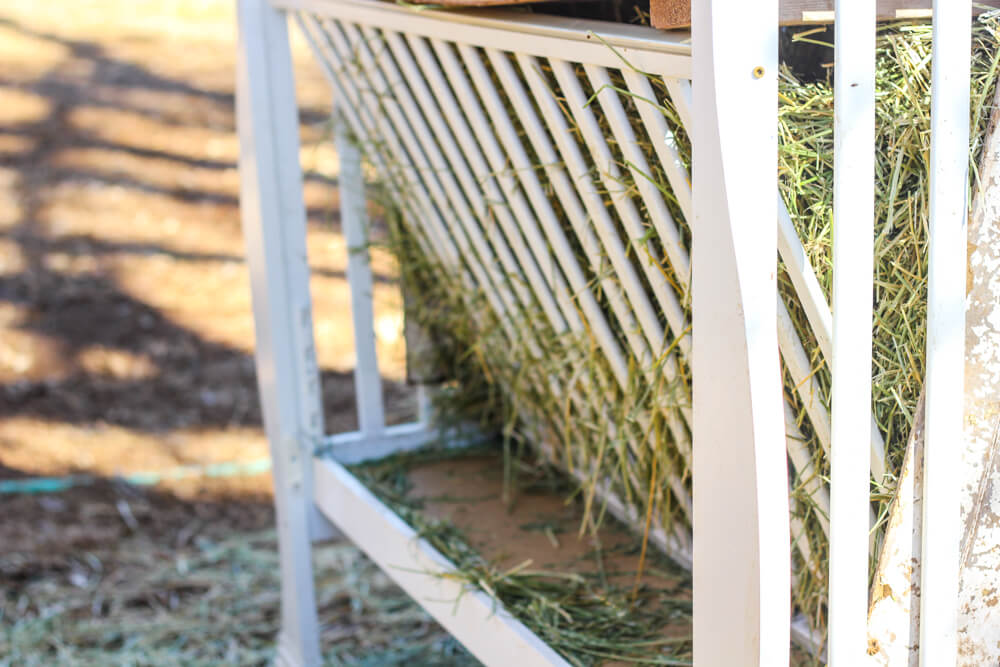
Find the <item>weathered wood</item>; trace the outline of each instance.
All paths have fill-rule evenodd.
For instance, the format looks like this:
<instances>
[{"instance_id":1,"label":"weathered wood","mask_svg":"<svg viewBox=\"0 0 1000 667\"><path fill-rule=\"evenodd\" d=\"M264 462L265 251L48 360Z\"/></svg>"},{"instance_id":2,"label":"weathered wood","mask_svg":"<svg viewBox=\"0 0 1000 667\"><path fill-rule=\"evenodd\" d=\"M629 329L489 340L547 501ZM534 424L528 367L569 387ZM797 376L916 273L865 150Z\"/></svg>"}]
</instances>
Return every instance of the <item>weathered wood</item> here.
<instances>
[{"instance_id":1,"label":"weathered wood","mask_svg":"<svg viewBox=\"0 0 1000 667\"><path fill-rule=\"evenodd\" d=\"M780 7L779 20L782 25L790 25L833 22L834 12L834 0L781 0ZM690 26L690 16L691 0L651 0L651 22L653 27L665 29L685 28ZM924 18L930 16L932 0L878 0L877 9L879 20L891 20L905 18ZM979 0L974 11L978 14L989 8L1000 8L1000 0ZM462 0L449 0L453 2L462 2Z\"/></svg>"},{"instance_id":2,"label":"weathered wood","mask_svg":"<svg viewBox=\"0 0 1000 667\"><path fill-rule=\"evenodd\" d=\"M908 441L882 548L874 579L869 612L869 649L871 664L883 666L916 667L919 659L920 559L922 514L921 493L923 484L924 400L921 394L914 418L914 424Z\"/></svg>"},{"instance_id":3,"label":"weathered wood","mask_svg":"<svg viewBox=\"0 0 1000 667\"><path fill-rule=\"evenodd\" d=\"M954 453L961 456L961 479L965 491L962 503L962 552L959 601L959 667L1000 664L1000 605L995 583L1000 561L996 546L1000 541L1000 411L1000 257L1000 145L998 97L994 99L993 113L978 171L980 181L972 205L968 235L969 258L966 327L966 378L963 441ZM919 664L919 640L920 567L923 427L923 406L920 402L907 450L873 586L869 622L869 636L873 664L890 666Z\"/></svg>"},{"instance_id":4,"label":"weathered wood","mask_svg":"<svg viewBox=\"0 0 1000 667\"><path fill-rule=\"evenodd\" d=\"M691 0L650 0L650 22L653 27L665 28L685 26L690 25L691 9Z\"/></svg>"},{"instance_id":5,"label":"weathered wood","mask_svg":"<svg viewBox=\"0 0 1000 667\"><path fill-rule=\"evenodd\" d=\"M1000 270L1000 116L999 95L993 101L993 113L980 164L978 190L973 200L968 232L969 261L967 279L966 346L964 424L964 441L960 451L961 482L967 491L962 500L962 541L959 602L959 667L1000 664L1000 594L997 589L997 573L1000 569L1000 472Z\"/></svg>"}]
</instances>

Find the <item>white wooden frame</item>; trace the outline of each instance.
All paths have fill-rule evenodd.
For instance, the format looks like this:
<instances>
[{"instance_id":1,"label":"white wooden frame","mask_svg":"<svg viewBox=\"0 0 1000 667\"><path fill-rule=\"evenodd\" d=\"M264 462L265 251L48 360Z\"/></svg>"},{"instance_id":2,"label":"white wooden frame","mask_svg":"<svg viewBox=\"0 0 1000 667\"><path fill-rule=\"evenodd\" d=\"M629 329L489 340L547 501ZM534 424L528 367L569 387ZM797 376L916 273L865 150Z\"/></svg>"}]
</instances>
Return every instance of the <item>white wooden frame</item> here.
<instances>
[{"instance_id":1,"label":"white wooden frame","mask_svg":"<svg viewBox=\"0 0 1000 667\"><path fill-rule=\"evenodd\" d=\"M789 627L790 529L786 470L810 466L790 405L781 400L779 354L833 467L831 494L818 479L808 487L819 508L830 513L831 577L844 584L831 598L830 659L840 665L863 660L871 511L864 485L883 483L886 453L870 409L871 294L874 2L837 1L838 45L853 40L852 52L838 49L835 271L845 248L864 248L862 266L836 272L833 314L776 190L777 0L759 3L713 0L695 3L692 39L636 27L487 11L452 13L412 10L372 0L239 0L238 105L242 215L252 282L261 401L272 452L282 569L282 628L277 662L293 666L320 664L309 542L344 531L486 664L563 665L565 661L488 597L440 576L453 567L357 482L342 465L418 447L438 438L424 410L416 423L386 428L374 339L361 156L348 135L378 137L396 156L409 156L402 169L376 165L410 189L401 206L425 225L426 247L471 284L482 285L499 315L537 300L549 324L559 331L592 327L617 382L624 382L626 353L648 363L672 331L679 341L663 372L676 375L674 357L694 364L693 406L668 423L679 449L693 463L693 498L677 479L670 487L694 525L694 534L654 532L655 543L694 571L697 665L787 665L789 637L818 644L800 619ZM924 606L936 618L952 619L957 587L957 490L943 444L961 432L961 379L964 248L954 230L963 227L966 178L968 70L961 56L967 25L936 21L928 377L937 381L927 398L927 457L940 472L927 476L934 495L924 499ZM287 14L296 16L334 86L343 231L351 252L348 265L356 348L357 432L328 436L324 433L313 339L296 109L287 27ZM681 290L680 295L643 266L655 302L650 302L610 225L609 213L585 180L586 162L535 70L540 61L550 64L593 161L607 165L606 187L619 176L566 55L583 66L617 142L630 164L646 164L618 101L608 89L608 70L618 68L633 94L653 97L643 72L662 77L695 146L693 188L662 116L638 105L646 130L665 139L655 150L695 238L690 260L679 239L677 226L652 185L637 178L638 189ZM597 305L581 296L581 316L568 300L581 292L582 275L511 126L505 125L487 65L510 100L591 262L606 252L619 279L604 286L617 321L627 324L627 349L621 349ZM807 354L776 291L776 250L784 261L821 351L834 370L833 417L820 402ZM955 623L921 627L924 664L952 664L955 648ZM493 197L505 198L516 217L499 213L494 231L474 223ZM614 212L633 238L643 233L633 204L619 197ZM681 335L689 326L679 302L690 291L696 337ZM392 99L392 84L408 78L415 96ZM637 517L612 495L608 506L626 522ZM585 391L567 397L582 409L599 410ZM509 284L496 267L525 273L523 285ZM372 95L389 101L372 114ZM384 51L369 47L375 37L384 41ZM572 178L552 166L561 159ZM512 52L522 79L504 54ZM509 336L532 335L510 327Z\"/></svg>"}]
</instances>

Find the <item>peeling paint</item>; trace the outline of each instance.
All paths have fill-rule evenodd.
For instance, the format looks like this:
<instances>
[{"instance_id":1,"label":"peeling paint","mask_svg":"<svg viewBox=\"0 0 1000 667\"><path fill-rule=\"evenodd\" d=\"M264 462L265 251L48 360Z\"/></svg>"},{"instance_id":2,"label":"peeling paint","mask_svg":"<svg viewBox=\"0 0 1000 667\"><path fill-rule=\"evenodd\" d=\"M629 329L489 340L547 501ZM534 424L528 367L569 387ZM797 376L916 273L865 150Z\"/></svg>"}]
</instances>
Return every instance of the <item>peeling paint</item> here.
<instances>
[{"instance_id":1,"label":"peeling paint","mask_svg":"<svg viewBox=\"0 0 1000 667\"><path fill-rule=\"evenodd\" d=\"M963 533L959 609L959 667L1000 666L1000 596L997 585L1000 574L1000 158L1000 132L995 131L1000 117L1000 97L998 93L979 171L981 182L973 200L968 233L969 256L967 286L965 420L963 441L956 449L961 458L960 471L965 491L962 502ZM887 530L885 546L877 568L869 617L870 645L878 648L868 664L896 666L918 665L918 641L921 460L923 440L921 418L911 436ZM922 404L917 413L922 418Z\"/></svg>"}]
</instances>

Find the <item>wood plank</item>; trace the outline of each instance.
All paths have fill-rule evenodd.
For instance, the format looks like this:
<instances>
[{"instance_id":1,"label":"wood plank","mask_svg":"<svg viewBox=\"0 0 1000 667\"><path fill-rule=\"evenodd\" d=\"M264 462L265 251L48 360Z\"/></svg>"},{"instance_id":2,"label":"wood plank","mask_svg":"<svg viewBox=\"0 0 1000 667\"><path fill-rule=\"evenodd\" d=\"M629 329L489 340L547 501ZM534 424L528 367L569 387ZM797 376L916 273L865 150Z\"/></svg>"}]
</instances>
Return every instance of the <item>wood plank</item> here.
<instances>
[{"instance_id":1,"label":"wood plank","mask_svg":"<svg viewBox=\"0 0 1000 667\"><path fill-rule=\"evenodd\" d=\"M779 19L782 25L794 25L832 22L834 13L834 0L781 0ZM664 29L687 28L690 24L691 0L651 0L651 22L654 27ZM891 20L907 18L925 18L930 16L932 0L878 0L877 11L879 20ZM980 0L974 10L977 15L991 8L1000 8L1000 0Z\"/></svg>"}]
</instances>

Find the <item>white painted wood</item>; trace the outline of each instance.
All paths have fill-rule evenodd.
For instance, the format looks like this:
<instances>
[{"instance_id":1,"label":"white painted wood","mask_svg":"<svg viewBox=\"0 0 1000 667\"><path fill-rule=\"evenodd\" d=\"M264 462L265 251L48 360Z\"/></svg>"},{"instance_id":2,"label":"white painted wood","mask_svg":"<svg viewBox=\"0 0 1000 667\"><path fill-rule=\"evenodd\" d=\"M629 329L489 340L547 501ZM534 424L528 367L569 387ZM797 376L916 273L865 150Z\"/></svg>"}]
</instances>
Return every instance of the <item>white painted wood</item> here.
<instances>
[{"instance_id":1,"label":"white painted wood","mask_svg":"<svg viewBox=\"0 0 1000 667\"><path fill-rule=\"evenodd\" d=\"M928 667L956 664L961 525L960 518L962 480L956 446L962 437L967 229L971 22L971 3L967 0L934 0L931 119L929 275L928 280L928 321L926 387L926 435L924 461L923 531L921 589L920 665Z\"/></svg>"},{"instance_id":2,"label":"white painted wood","mask_svg":"<svg viewBox=\"0 0 1000 667\"><path fill-rule=\"evenodd\" d=\"M454 236L468 239L476 254L461 256L479 258L478 263L493 275L493 282L500 290L501 296L507 295L511 287L525 307L533 303L525 279L507 279L501 275L494 250L511 278L526 272L536 287L535 291L544 312L557 332L565 331L567 325L555 301L553 281L545 280L536 264L519 266L508 245L498 235L491 238L492 246L477 224L461 193L448 165L440 156L421 116L407 118L395 96L388 93L391 88L376 64L366 40L353 26L346 26L344 35L331 21L325 29L344 63L354 57L360 60L362 84L360 88L362 97L368 95L367 103L374 113L386 113L386 124L391 123L407 152L396 152L397 160L411 166L423 188L442 214L441 219ZM518 308L512 297L508 297L508 307L515 312Z\"/></svg>"},{"instance_id":3,"label":"white painted wood","mask_svg":"<svg viewBox=\"0 0 1000 667\"><path fill-rule=\"evenodd\" d=\"M608 67L620 67L623 58L640 70L676 77L690 78L690 45L685 32L667 33L646 27L609 22L581 20L546 15L484 10L445 12L424 8L419 10L379 0L273 0L274 6L290 10L306 11L321 17L332 18L385 28L410 35L439 39L487 48L506 50L516 46L517 51L538 57L572 58L577 61Z\"/></svg>"},{"instance_id":4,"label":"white painted wood","mask_svg":"<svg viewBox=\"0 0 1000 667\"><path fill-rule=\"evenodd\" d=\"M694 151L693 327L694 433L694 662L701 667L789 664L790 546L787 463L776 328L776 286L777 90L778 2L705 1L693 5L694 124L690 126Z\"/></svg>"},{"instance_id":5,"label":"white painted wood","mask_svg":"<svg viewBox=\"0 0 1000 667\"><path fill-rule=\"evenodd\" d=\"M649 247L641 243L646 234L639 211L623 184L622 173L607 144L606 140L573 68L569 62L550 58L549 61L556 79L566 99L566 104L575 121L581 136L589 151L605 187L621 220L628 239L656 299L656 304L663 312L672 330L676 332L684 331L687 325L683 309L678 296L660 269L656 265L660 260ZM652 349L657 356L666 344L663 328L652 313L641 311L637 315ZM686 337L681 337L678 342L679 350L686 356L690 350L690 340ZM598 96L603 108L604 100Z\"/></svg>"},{"instance_id":6,"label":"white painted wood","mask_svg":"<svg viewBox=\"0 0 1000 667\"><path fill-rule=\"evenodd\" d=\"M385 142L403 170L419 178L419 172L414 169L407 153L403 152L394 128L377 109L369 109L351 76L341 74L322 60L326 72L334 84L351 103L347 115L357 131L362 127L353 109L358 109L366 119L364 131L370 137L376 137L379 144ZM425 191L421 187L403 184L397 187L406 211L416 220L424 220L431 240L425 251L433 256L443 247L446 251L444 259L446 264L460 266L460 257L468 255L468 248L456 248L453 243L453 232L446 229L448 225L427 200ZM344 38L337 33L321 29L315 19L302 17L301 21L311 45L326 58L331 58L344 70L353 64L353 53L345 50ZM487 288L486 294L509 338L525 341L533 355L539 358L540 352L530 330L515 331L512 319L505 316L505 303L496 299L493 289ZM490 278L484 273L482 263L473 261L469 265L481 285L490 285ZM562 394L560 382L554 377L543 378L557 397ZM392 180L396 178L376 153L376 163L384 173L389 173ZM475 290L475 284L465 271L460 270L470 292ZM337 42L343 55L339 55L332 42ZM460 236L454 238L463 244L465 238ZM578 404L578 398L572 394L570 399ZM411 200L417 200L415 209Z\"/></svg>"},{"instance_id":7,"label":"white painted wood","mask_svg":"<svg viewBox=\"0 0 1000 667\"><path fill-rule=\"evenodd\" d=\"M477 95L464 76L463 69L455 56L442 41L432 40L432 44L449 81L458 98L459 103L503 188L506 197L518 217L518 224L522 229L535 226L535 218L525 199L516 189L518 180L529 196L535 212L555 230L559 224L540 185L524 150L483 65L474 52L460 45L458 49L467 72L478 89L478 97L483 101L490 116L486 117L476 101ZM670 479L672 490L683 511L690 517L691 511L690 495L679 477L675 476ZM684 448L688 438L685 428L671 411L666 422L675 440ZM534 238L533 246L548 247L536 229L530 236ZM595 401L594 393L585 383L581 388L585 398ZM491 132L491 126L504 143L503 148ZM517 176L516 181L510 173L510 165ZM643 426L644 432L652 433L647 424ZM629 439L629 445L635 449L637 444ZM452 119L454 125L460 124L461 120ZM667 360L666 366L674 367ZM641 425L646 418L639 418Z\"/></svg>"},{"instance_id":8,"label":"white painted wood","mask_svg":"<svg viewBox=\"0 0 1000 667\"><path fill-rule=\"evenodd\" d=\"M684 217L685 222L689 222L693 218L690 176L681 156L674 133L669 127L657 101L657 95L653 89L648 75L625 67L621 71L629 91L635 96L635 104L652 143L653 147ZM689 267L687 272L683 279L690 282ZM676 79L668 79L678 85ZM677 95L682 95L681 91L676 91Z\"/></svg>"},{"instance_id":9,"label":"white painted wood","mask_svg":"<svg viewBox=\"0 0 1000 667\"><path fill-rule=\"evenodd\" d=\"M1000 554L994 547L1000 543L1000 437L1000 335L1000 180L1000 96L995 96L978 172L978 189L973 201L968 233L969 247L969 283L966 319L965 423L962 471L963 492L962 503L963 528L959 612L960 644L959 667L971 667L984 664L1000 664L1000 608L995 597L982 595L996 583L1000 569Z\"/></svg>"},{"instance_id":10,"label":"white painted wood","mask_svg":"<svg viewBox=\"0 0 1000 667\"><path fill-rule=\"evenodd\" d=\"M539 226L545 237L532 230L530 242L536 250L550 244L568 280L574 300L578 302L585 315L589 329L593 332L619 383L627 383L627 363L610 327L589 287L568 240L535 172L536 167L528 157L512 124L506 116L503 105L494 89L491 95L492 84L484 66L480 62L479 67L469 66L469 71L487 107L500 136L504 149L537 214ZM540 125L512 66L503 53L490 49L487 54L494 71L508 92L511 102L523 124L531 126L534 138L539 138ZM559 172L565 179L565 173L550 164L546 173ZM518 216L520 225L533 222L533 218ZM518 201L518 212L523 213L527 208L526 202ZM462 55L468 63L472 58L467 52Z\"/></svg>"},{"instance_id":11,"label":"white painted wood","mask_svg":"<svg viewBox=\"0 0 1000 667\"><path fill-rule=\"evenodd\" d=\"M384 458L394 454L406 452L434 445L453 447L464 447L471 446L483 441L487 436L471 426L464 428L437 429L420 422L388 426L380 434L371 434L360 431L341 433L325 437L319 451L344 465L349 465Z\"/></svg>"},{"instance_id":12,"label":"white painted wood","mask_svg":"<svg viewBox=\"0 0 1000 667\"><path fill-rule=\"evenodd\" d=\"M792 222L786 206L779 195L778 238L779 255L784 262L796 293L824 359L829 362L833 357L833 314ZM884 488L887 483L885 476L887 471L885 444L873 413L870 424L870 467L875 484ZM829 437L819 436L825 448L829 448ZM816 414L816 421L824 421L823 417ZM783 354L787 354L785 346L782 346Z\"/></svg>"},{"instance_id":13,"label":"white painted wood","mask_svg":"<svg viewBox=\"0 0 1000 667\"><path fill-rule=\"evenodd\" d=\"M823 355L826 361L832 360L833 319L831 310L781 197L778 194L778 249ZM828 451L830 444L830 413L819 400L812 369L808 363L799 363L803 359L808 359L797 331L788 328L787 335L780 335L779 344L783 356L792 374L799 395L809 412L809 417L821 446ZM873 414L871 424L871 469L876 484L885 488L886 478L885 444ZM666 82L679 115L684 123L691 123L690 98L690 86L687 81L679 81L667 78ZM670 168L667 173L675 193L680 191L679 200L683 204L682 194L690 187L686 170L679 172ZM668 138L664 145L667 150L664 164L675 162ZM640 75L634 75L628 86L634 91L641 90L636 81L645 79ZM784 324L783 306L779 306L779 334L783 331ZM655 120L644 120L648 127L654 127Z\"/></svg>"},{"instance_id":14,"label":"white painted wood","mask_svg":"<svg viewBox=\"0 0 1000 667\"><path fill-rule=\"evenodd\" d=\"M681 301L686 300L686 288L690 272L690 261L677 225L667 207L661 192L653 181L652 171L639 144L617 92L606 69L587 64L584 68L604 112L604 116L621 151L634 183L645 205L649 219L657 233L659 242L663 247L671 268L677 275L681 284ZM639 105L644 106L641 101L637 101Z\"/></svg>"},{"instance_id":15,"label":"white painted wood","mask_svg":"<svg viewBox=\"0 0 1000 667\"><path fill-rule=\"evenodd\" d=\"M344 121L339 120L335 128L335 139L340 168L338 179L341 225L347 246L348 258L347 270L351 293L351 310L356 360L354 372L355 394L360 430L374 437L385 428L384 409L380 373L377 358L375 341L372 273L370 268L368 246L369 241L365 191L360 152L347 131Z\"/></svg>"},{"instance_id":16,"label":"white painted wood","mask_svg":"<svg viewBox=\"0 0 1000 667\"><path fill-rule=\"evenodd\" d=\"M566 312L560 310L555 293L560 277L543 247L538 249L539 257L534 256L520 230L530 226L530 218L520 221L520 229L506 210L496 218L502 222L503 235L487 218L484 231L476 222L476 217L468 205L454 175L454 169L441 153L424 116L402 86L402 80L386 48L373 33L355 34L349 26L346 30L350 42L366 64L373 89L383 100L398 131L402 135L419 170L425 174L425 181L430 183L431 192L441 208L453 207L458 221L463 225L482 261L488 266L497 263L487 243L487 234L493 231L489 239L524 306L532 306L532 292L557 333L568 328L567 320L578 320L577 312L571 308ZM381 66L391 71L391 80L387 80L381 69L377 69L374 55L368 44L378 48ZM410 133L412 127L413 140L406 142ZM441 182L443 190L437 187L437 181Z\"/></svg>"},{"instance_id":17,"label":"white painted wood","mask_svg":"<svg viewBox=\"0 0 1000 667\"><path fill-rule=\"evenodd\" d=\"M313 346L309 273L305 244L306 223L299 158L298 121L292 68L285 15L271 8L265 0L239 0L238 7L237 115L240 140L241 215L252 289L256 342L256 363L264 420L272 455L282 587L281 630L278 645L278 663L299 666L320 665L320 659L310 546L310 516L318 527L322 518L312 505L312 444L323 435L319 379Z\"/></svg>"},{"instance_id":18,"label":"white painted wood","mask_svg":"<svg viewBox=\"0 0 1000 667\"><path fill-rule=\"evenodd\" d=\"M540 62L533 57L517 54L519 64L567 168L571 180L585 207L586 216L570 216L570 221L587 254L592 268L597 275L605 274L605 255L615 272L616 281L621 287L610 291L612 305L633 353L643 367L648 367L653 358L648 343L643 339L639 318L647 324L655 317L655 312L632 264L628 261L625 246L614 230L614 224L592 179L580 149L572 138L567 121L540 73ZM587 215L593 220L592 229L587 223Z\"/></svg>"},{"instance_id":19,"label":"white painted wood","mask_svg":"<svg viewBox=\"0 0 1000 667\"><path fill-rule=\"evenodd\" d=\"M372 494L338 463L324 459L314 461L318 506L335 523L391 577L488 667L569 666L564 659L506 611L499 601L449 575L457 572L452 564Z\"/></svg>"},{"instance_id":20,"label":"white painted wood","mask_svg":"<svg viewBox=\"0 0 1000 667\"><path fill-rule=\"evenodd\" d=\"M870 450L872 411L872 307L874 264L875 94L875 58L876 0L836 0L835 47L833 286L833 342L831 407L830 490L831 502L829 572L829 657L831 667L850 667L865 658L867 649L868 570L870 513Z\"/></svg>"},{"instance_id":21,"label":"white painted wood","mask_svg":"<svg viewBox=\"0 0 1000 667\"><path fill-rule=\"evenodd\" d=\"M633 334L638 326L618 282L607 276L604 270L601 244L588 221L588 213L580 199L580 194L570 178L570 166L562 164L563 160L553 146L539 116L535 114L529 97L521 81L503 54L494 50L487 51L499 79L524 126L533 148L555 191L578 240L581 244L594 274L600 276L600 287L605 293L620 328L625 331L629 346L636 358L645 358L649 353L640 336ZM552 94L545 91L539 100L543 119L554 118L553 133L557 142L566 143L568 130ZM541 86L537 60L532 57L517 55L523 74L533 91L539 91ZM627 372L618 369L618 362L611 363L620 382L627 382ZM583 288L575 280L571 284L576 294L583 294ZM604 211L603 206L594 209ZM605 336L600 332L596 332L598 336ZM584 308L591 308L588 302Z\"/></svg>"},{"instance_id":22,"label":"white painted wood","mask_svg":"<svg viewBox=\"0 0 1000 667\"><path fill-rule=\"evenodd\" d=\"M691 110L693 107L693 95L690 78L665 76L664 81L671 99L674 103L684 127L689 128L693 127L693 121Z\"/></svg>"},{"instance_id":23,"label":"white painted wood","mask_svg":"<svg viewBox=\"0 0 1000 667\"><path fill-rule=\"evenodd\" d=\"M532 303L529 291L533 293L557 332L562 332L568 328L577 330L581 328L579 315L569 302L563 279L551 258L530 214L516 222L503 204L489 210L478 189L472 189L472 183L465 180L461 189L455 181L454 172L465 164L457 157L447 161L441 153L428 126L427 114L416 106L409 94L396 94L406 119L415 129L432 168L439 172L445 172L446 187L460 218L470 224L478 220L465 202L463 195L470 197L478 204L480 225L498 251L504 266L517 288L530 286L521 300L526 307ZM392 90L405 91L401 85L393 85L392 81L401 84L403 80L387 48L381 45L379 62L387 72ZM372 44L379 44L374 33L366 32L365 36ZM491 215L501 222L500 228L490 219Z\"/></svg>"},{"instance_id":24,"label":"white painted wood","mask_svg":"<svg viewBox=\"0 0 1000 667\"><path fill-rule=\"evenodd\" d=\"M779 193L778 198L778 237L779 253L785 264L808 321L824 358L830 360L833 355L833 316L825 294L819 282L786 207Z\"/></svg>"},{"instance_id":25,"label":"white painted wood","mask_svg":"<svg viewBox=\"0 0 1000 667\"><path fill-rule=\"evenodd\" d=\"M881 553L876 567L869 610L868 633L870 648L868 664L884 667L916 667L919 663L919 614L922 526L923 453L924 449L924 396L920 397L914 416L914 423L908 440L893 502L890 508Z\"/></svg>"}]
</instances>

